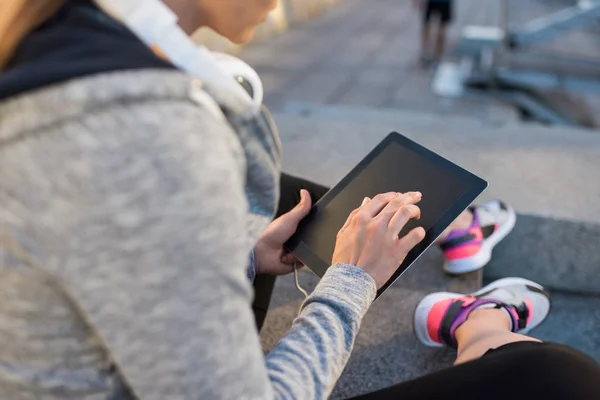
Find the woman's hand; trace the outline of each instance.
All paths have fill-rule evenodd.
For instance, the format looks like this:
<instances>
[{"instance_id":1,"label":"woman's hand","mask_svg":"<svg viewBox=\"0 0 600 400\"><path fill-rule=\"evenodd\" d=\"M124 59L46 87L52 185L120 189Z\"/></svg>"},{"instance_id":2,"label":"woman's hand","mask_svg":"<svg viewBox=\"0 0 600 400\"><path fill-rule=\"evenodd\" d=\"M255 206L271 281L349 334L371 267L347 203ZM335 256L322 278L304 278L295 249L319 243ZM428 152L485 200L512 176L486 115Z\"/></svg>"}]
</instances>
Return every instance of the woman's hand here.
<instances>
[{"instance_id":1,"label":"woman's hand","mask_svg":"<svg viewBox=\"0 0 600 400\"><path fill-rule=\"evenodd\" d=\"M300 203L293 209L272 222L258 240L254 250L256 274L281 275L290 274L293 270L293 263L296 262L301 265L293 255L285 251L283 246L292 236L296 232L298 225L303 218L307 216L311 208L311 200L310 195L306 190L302 190Z\"/></svg>"},{"instance_id":2,"label":"woman's hand","mask_svg":"<svg viewBox=\"0 0 600 400\"><path fill-rule=\"evenodd\" d=\"M420 227L413 229L405 236L400 238L399 233L410 219L420 219L420 209L416 205L421 199L421 193L415 192L402 194L396 193L381 194L371 199L366 199L362 206L352 212L344 225L338 233L333 259L333 264L339 263L353 265L362 269L373 277L379 290L388 281L411 250L425 238L425 230Z\"/></svg>"}]
</instances>

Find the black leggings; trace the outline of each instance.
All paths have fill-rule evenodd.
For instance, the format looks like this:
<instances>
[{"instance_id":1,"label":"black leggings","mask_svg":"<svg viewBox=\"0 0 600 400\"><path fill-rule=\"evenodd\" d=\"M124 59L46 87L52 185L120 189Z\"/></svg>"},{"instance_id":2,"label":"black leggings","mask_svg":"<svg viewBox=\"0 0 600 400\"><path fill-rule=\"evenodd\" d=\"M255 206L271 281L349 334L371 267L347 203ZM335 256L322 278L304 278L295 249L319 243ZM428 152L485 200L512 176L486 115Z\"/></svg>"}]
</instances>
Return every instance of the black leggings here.
<instances>
[{"instance_id":1,"label":"black leggings","mask_svg":"<svg viewBox=\"0 0 600 400\"><path fill-rule=\"evenodd\" d=\"M531 342L522 342L503 346L495 350L491 350L478 360L444 370L376 392L355 398L362 400L412 399L519 400L555 399L576 400L600 400L600 367L592 359L566 346ZM281 195L277 217L291 210L300 200L299 192L302 188L308 190L314 203L327 192L328 188L305 180L282 174L281 181ZM255 301L253 305L258 329L262 328L270 300L276 278L268 276L258 276L255 281Z\"/></svg>"},{"instance_id":2,"label":"black leggings","mask_svg":"<svg viewBox=\"0 0 600 400\"><path fill-rule=\"evenodd\" d=\"M488 352L480 359L447 369L376 392L358 397L353 400L423 399L482 400L536 400L540 399L573 400L587 400L600 399L600 368L596 362L576 350L562 345L531 342L521 342L506 345Z\"/></svg>"}]
</instances>

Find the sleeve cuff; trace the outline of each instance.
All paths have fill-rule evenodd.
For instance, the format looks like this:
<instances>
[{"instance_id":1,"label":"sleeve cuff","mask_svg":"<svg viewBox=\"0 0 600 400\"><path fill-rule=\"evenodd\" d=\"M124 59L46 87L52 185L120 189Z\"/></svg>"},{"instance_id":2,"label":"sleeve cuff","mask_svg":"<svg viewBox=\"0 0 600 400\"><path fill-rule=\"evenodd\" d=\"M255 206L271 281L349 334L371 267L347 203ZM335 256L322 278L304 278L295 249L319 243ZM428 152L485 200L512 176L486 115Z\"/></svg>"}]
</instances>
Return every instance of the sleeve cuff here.
<instances>
[{"instance_id":1,"label":"sleeve cuff","mask_svg":"<svg viewBox=\"0 0 600 400\"><path fill-rule=\"evenodd\" d=\"M375 299L377 293L377 289L375 281L368 273L358 267L344 264L337 264L330 267L317 286L315 290L307 300L304 306L305 307L314 301L320 301L327 299L336 303L345 305L346 311L352 314L352 318L362 319Z\"/></svg>"}]
</instances>

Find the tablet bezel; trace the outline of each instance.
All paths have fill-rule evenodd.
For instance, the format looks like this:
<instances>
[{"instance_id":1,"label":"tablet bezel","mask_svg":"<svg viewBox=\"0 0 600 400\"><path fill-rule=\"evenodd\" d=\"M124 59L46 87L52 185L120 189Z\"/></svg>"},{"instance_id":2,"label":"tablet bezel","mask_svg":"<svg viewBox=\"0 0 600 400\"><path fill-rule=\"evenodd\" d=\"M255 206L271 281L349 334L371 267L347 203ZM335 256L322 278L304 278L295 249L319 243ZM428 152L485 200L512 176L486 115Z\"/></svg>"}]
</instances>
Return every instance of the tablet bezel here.
<instances>
[{"instance_id":1,"label":"tablet bezel","mask_svg":"<svg viewBox=\"0 0 600 400\"><path fill-rule=\"evenodd\" d=\"M394 274L383 287L378 290L377 297L384 293L439 237L450 224L465 210L473 203L478 196L486 190L488 183L481 178L397 132L392 132L382 141L349 173L336 185L329 191L315 204L305 221L311 221L310 216L324 208L345 189L348 184L357 176L392 143L396 143L421 156L442 169L449 171L467 183L468 188L458 200L450 207L443 214L426 233L425 239L410 252ZM332 264L323 260L301 241L302 223L296 234L287 242L285 247L318 276L322 277Z\"/></svg>"}]
</instances>

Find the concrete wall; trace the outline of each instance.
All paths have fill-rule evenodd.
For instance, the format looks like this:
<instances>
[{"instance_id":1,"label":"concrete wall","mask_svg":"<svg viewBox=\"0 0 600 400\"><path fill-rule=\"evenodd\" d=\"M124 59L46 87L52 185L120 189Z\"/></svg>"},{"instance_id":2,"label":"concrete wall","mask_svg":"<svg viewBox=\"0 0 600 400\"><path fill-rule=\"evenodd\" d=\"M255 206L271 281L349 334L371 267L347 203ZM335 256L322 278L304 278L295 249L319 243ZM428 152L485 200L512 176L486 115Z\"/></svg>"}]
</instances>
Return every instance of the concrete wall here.
<instances>
[{"instance_id":1,"label":"concrete wall","mask_svg":"<svg viewBox=\"0 0 600 400\"><path fill-rule=\"evenodd\" d=\"M288 29L291 25L306 21L333 7L342 0L279 0L279 7L271 13L266 21L257 30L254 41L264 40L274 36ZM241 47L233 44L227 40L221 37L209 29L202 29L194 34L194 39L199 43L201 43L214 50L230 52L237 52Z\"/></svg>"}]
</instances>

